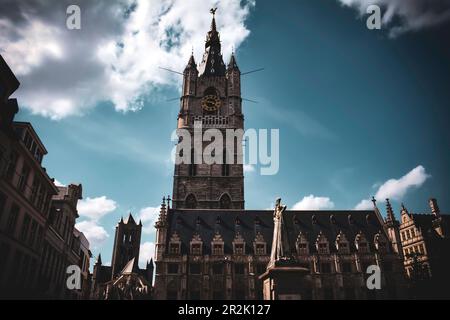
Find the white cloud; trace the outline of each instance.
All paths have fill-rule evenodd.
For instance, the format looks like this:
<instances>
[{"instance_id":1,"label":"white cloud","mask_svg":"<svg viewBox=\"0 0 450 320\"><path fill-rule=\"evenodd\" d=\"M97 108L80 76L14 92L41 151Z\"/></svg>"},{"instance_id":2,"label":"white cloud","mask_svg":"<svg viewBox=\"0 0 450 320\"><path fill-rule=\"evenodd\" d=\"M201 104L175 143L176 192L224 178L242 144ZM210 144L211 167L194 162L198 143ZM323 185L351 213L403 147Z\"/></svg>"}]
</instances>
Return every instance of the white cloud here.
<instances>
[{"instance_id":1,"label":"white cloud","mask_svg":"<svg viewBox=\"0 0 450 320\"><path fill-rule=\"evenodd\" d=\"M146 266L147 261L151 261L149 260L155 257L154 256L155 244L152 242L145 242L140 246L139 259L139 265L141 268L145 268Z\"/></svg>"},{"instance_id":2,"label":"white cloud","mask_svg":"<svg viewBox=\"0 0 450 320\"><path fill-rule=\"evenodd\" d=\"M80 216L83 216L93 220L97 221L101 218L109 213L113 212L117 207L117 203L113 200L109 199L105 196L94 198L87 198L79 201L77 207Z\"/></svg>"},{"instance_id":3,"label":"white cloud","mask_svg":"<svg viewBox=\"0 0 450 320\"><path fill-rule=\"evenodd\" d=\"M344 5L357 9L360 15L365 15L369 5L378 5L383 10L382 23L385 27L390 29L389 33L391 37L395 37L403 33L410 31L414 31L438 25L446 21L450 20L450 0L366 0L338 0Z\"/></svg>"},{"instance_id":4,"label":"white cloud","mask_svg":"<svg viewBox=\"0 0 450 320\"><path fill-rule=\"evenodd\" d=\"M409 190L420 187L427 179L431 177L426 171L423 166L420 165L413 169L405 175L398 179L390 179L380 185L375 195L375 199L378 201L383 201L387 198L399 201L403 200L402 199ZM357 210L363 210L370 209L374 206L371 201L367 199L363 199L355 208Z\"/></svg>"},{"instance_id":5,"label":"white cloud","mask_svg":"<svg viewBox=\"0 0 450 320\"><path fill-rule=\"evenodd\" d=\"M56 179L54 181L54 185L58 187L65 187L66 185Z\"/></svg>"},{"instance_id":6,"label":"white cloud","mask_svg":"<svg viewBox=\"0 0 450 320\"><path fill-rule=\"evenodd\" d=\"M371 200L365 199L363 200L362 200L355 206L355 210L368 210L373 209L373 204Z\"/></svg>"},{"instance_id":7,"label":"white cloud","mask_svg":"<svg viewBox=\"0 0 450 320\"><path fill-rule=\"evenodd\" d=\"M236 0L189 0L158 1L154 0L120 0L78 1L82 14L81 30L68 30L65 25L65 15L61 16L69 4L69 0L27 1L7 1L0 3L0 52L23 84L17 93L20 104L35 113L55 119L82 114L102 101L111 101L117 111L137 110L143 107L143 100L162 85L180 85L181 78L157 68L161 66L176 70L183 70L187 62L193 45L197 62L201 58L205 37L211 22L209 8L215 5L219 7L216 18L221 37L225 60L229 55L233 45L236 49L250 33L244 24L255 2L251 0L244 1Z\"/></svg>"},{"instance_id":8,"label":"white cloud","mask_svg":"<svg viewBox=\"0 0 450 320\"><path fill-rule=\"evenodd\" d=\"M79 230L84 233L90 244L91 249L96 249L100 247L109 236L109 235L106 231L102 226L98 225L96 221L83 221L76 224L75 227Z\"/></svg>"},{"instance_id":9,"label":"white cloud","mask_svg":"<svg viewBox=\"0 0 450 320\"><path fill-rule=\"evenodd\" d=\"M327 197L317 197L311 194L311 195L305 197L294 205L292 209L293 210L322 210L333 209L334 207L334 203Z\"/></svg>"},{"instance_id":10,"label":"white cloud","mask_svg":"<svg viewBox=\"0 0 450 320\"><path fill-rule=\"evenodd\" d=\"M157 220L159 215L160 209L159 207L147 207L142 209L141 209L139 213L139 218L141 219L143 226L143 233L148 234L153 234L155 230L154 225Z\"/></svg>"}]
</instances>

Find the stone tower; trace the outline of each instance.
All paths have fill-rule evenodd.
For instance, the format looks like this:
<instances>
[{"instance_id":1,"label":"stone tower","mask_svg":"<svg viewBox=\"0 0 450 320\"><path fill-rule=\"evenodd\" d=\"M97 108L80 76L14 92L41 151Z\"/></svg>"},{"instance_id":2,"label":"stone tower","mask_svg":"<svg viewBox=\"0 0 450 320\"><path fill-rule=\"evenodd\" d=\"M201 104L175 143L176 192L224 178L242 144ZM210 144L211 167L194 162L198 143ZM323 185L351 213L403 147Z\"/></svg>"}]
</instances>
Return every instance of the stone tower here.
<instances>
[{"instance_id":1,"label":"stone tower","mask_svg":"<svg viewBox=\"0 0 450 320\"><path fill-rule=\"evenodd\" d=\"M137 224L130 213L127 222L124 222L122 218L116 227L116 228L112 260L111 264L112 268L111 277L113 278L119 274L125 266L131 259L135 258L135 261L139 261L139 254L141 238L142 223Z\"/></svg>"},{"instance_id":2,"label":"stone tower","mask_svg":"<svg viewBox=\"0 0 450 320\"><path fill-rule=\"evenodd\" d=\"M173 209L244 209L244 187L242 147L242 136L235 130L240 129L243 134L244 122L240 85L240 72L233 52L227 67L224 63L222 55L220 37L216 27L215 14L215 9L211 9L213 16L210 30L206 35L205 51L201 62L198 67L192 54L183 74L183 84L177 128L187 130L191 138L191 150L185 150L180 147L183 138L178 129L179 144L177 150L179 156L188 151L189 156L185 157L189 161L184 161L175 165L173 191ZM223 137L222 150L216 150L212 153L218 161L207 164L200 153L212 142L201 142L195 145L194 128L201 126L203 134L207 129L219 129ZM226 134L228 128L236 135L230 138L233 148L226 148Z\"/></svg>"}]
</instances>

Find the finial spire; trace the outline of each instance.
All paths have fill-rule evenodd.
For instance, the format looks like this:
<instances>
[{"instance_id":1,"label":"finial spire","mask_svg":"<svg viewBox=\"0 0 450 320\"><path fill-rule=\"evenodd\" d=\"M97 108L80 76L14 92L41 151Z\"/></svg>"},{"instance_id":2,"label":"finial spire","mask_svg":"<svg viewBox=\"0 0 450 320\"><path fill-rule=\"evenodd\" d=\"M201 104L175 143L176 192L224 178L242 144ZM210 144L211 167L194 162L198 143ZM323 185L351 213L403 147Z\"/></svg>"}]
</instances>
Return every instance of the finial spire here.
<instances>
[{"instance_id":1,"label":"finial spire","mask_svg":"<svg viewBox=\"0 0 450 320\"><path fill-rule=\"evenodd\" d=\"M386 206L387 216L386 221L390 221L391 222L395 221L395 216L392 207L390 203L390 201L387 197L386 202Z\"/></svg>"},{"instance_id":2,"label":"finial spire","mask_svg":"<svg viewBox=\"0 0 450 320\"><path fill-rule=\"evenodd\" d=\"M170 208L171 202L172 200L169 194L167 197L167 207Z\"/></svg>"},{"instance_id":3,"label":"finial spire","mask_svg":"<svg viewBox=\"0 0 450 320\"><path fill-rule=\"evenodd\" d=\"M409 214L408 210L407 209L404 204L405 203L401 203L401 212L402 216L404 214Z\"/></svg>"},{"instance_id":4,"label":"finial spire","mask_svg":"<svg viewBox=\"0 0 450 320\"><path fill-rule=\"evenodd\" d=\"M210 12L213 16L211 24L211 31L216 31L215 12L216 14L217 8L212 8L211 7Z\"/></svg>"}]
</instances>

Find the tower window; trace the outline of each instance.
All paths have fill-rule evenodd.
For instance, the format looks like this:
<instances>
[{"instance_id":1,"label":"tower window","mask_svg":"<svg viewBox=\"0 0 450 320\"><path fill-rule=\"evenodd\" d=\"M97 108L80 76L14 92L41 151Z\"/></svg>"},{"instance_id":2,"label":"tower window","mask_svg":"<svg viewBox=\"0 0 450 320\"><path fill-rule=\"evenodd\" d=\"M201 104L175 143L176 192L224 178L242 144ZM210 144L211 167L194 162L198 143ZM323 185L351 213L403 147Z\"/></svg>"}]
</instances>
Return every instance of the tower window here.
<instances>
[{"instance_id":1,"label":"tower window","mask_svg":"<svg viewBox=\"0 0 450 320\"><path fill-rule=\"evenodd\" d=\"M189 194L186 199L185 204L186 202L186 208L189 209L196 209L197 207L197 201L194 195L193 194Z\"/></svg>"},{"instance_id":2,"label":"tower window","mask_svg":"<svg viewBox=\"0 0 450 320\"><path fill-rule=\"evenodd\" d=\"M224 194L220 199L220 208L223 209L230 209L231 207L231 201L230 197L226 194Z\"/></svg>"}]
</instances>

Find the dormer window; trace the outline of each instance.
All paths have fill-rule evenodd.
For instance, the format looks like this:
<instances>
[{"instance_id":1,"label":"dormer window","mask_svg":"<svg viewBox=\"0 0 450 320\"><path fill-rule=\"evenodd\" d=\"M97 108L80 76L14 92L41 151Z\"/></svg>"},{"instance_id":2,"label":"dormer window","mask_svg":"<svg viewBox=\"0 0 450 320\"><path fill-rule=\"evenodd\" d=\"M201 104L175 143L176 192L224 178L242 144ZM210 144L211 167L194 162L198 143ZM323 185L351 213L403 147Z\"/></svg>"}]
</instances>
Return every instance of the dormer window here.
<instances>
[{"instance_id":1,"label":"dormer window","mask_svg":"<svg viewBox=\"0 0 450 320\"><path fill-rule=\"evenodd\" d=\"M267 254L267 246L265 241L261 233L258 232L256 235L254 242L254 249L255 255L259 255L262 256Z\"/></svg>"},{"instance_id":2,"label":"dormer window","mask_svg":"<svg viewBox=\"0 0 450 320\"><path fill-rule=\"evenodd\" d=\"M198 233L195 233L193 237L190 244L190 251L192 255L202 255L202 251L203 243Z\"/></svg>"},{"instance_id":3,"label":"dormer window","mask_svg":"<svg viewBox=\"0 0 450 320\"><path fill-rule=\"evenodd\" d=\"M309 243L305 235L301 232L300 232L297 238L296 247L297 247L297 251L299 255L308 255L309 253Z\"/></svg>"},{"instance_id":4,"label":"dormer window","mask_svg":"<svg viewBox=\"0 0 450 320\"><path fill-rule=\"evenodd\" d=\"M348 241L345 235L341 230L336 239L335 246L339 253L344 254L349 254L350 252L350 246Z\"/></svg>"},{"instance_id":5,"label":"dormer window","mask_svg":"<svg viewBox=\"0 0 450 320\"><path fill-rule=\"evenodd\" d=\"M222 238L220 234L218 233L216 233L211 244L212 254L213 255L224 255L224 243Z\"/></svg>"},{"instance_id":6,"label":"dormer window","mask_svg":"<svg viewBox=\"0 0 450 320\"><path fill-rule=\"evenodd\" d=\"M370 252L369 245L364 234L360 232L356 237L355 240L355 246L357 249L359 253L368 253Z\"/></svg>"},{"instance_id":7,"label":"dormer window","mask_svg":"<svg viewBox=\"0 0 450 320\"><path fill-rule=\"evenodd\" d=\"M197 243L193 244L191 244L191 254L194 255L201 255L202 253L202 249L201 244Z\"/></svg>"},{"instance_id":8,"label":"dormer window","mask_svg":"<svg viewBox=\"0 0 450 320\"><path fill-rule=\"evenodd\" d=\"M245 247L243 243L235 243L234 246L234 254L239 255L244 255L245 253Z\"/></svg>"},{"instance_id":9,"label":"dormer window","mask_svg":"<svg viewBox=\"0 0 450 320\"><path fill-rule=\"evenodd\" d=\"M223 245L221 244L213 244L213 255L223 255Z\"/></svg>"},{"instance_id":10,"label":"dormer window","mask_svg":"<svg viewBox=\"0 0 450 320\"><path fill-rule=\"evenodd\" d=\"M245 241L241 234L238 232L237 232L234 240L233 241L233 250L234 254L239 255L244 255L245 253ZM240 221L239 224L240 226Z\"/></svg>"},{"instance_id":11,"label":"dormer window","mask_svg":"<svg viewBox=\"0 0 450 320\"><path fill-rule=\"evenodd\" d=\"M170 254L174 254L176 255L180 254L180 244L176 243L171 243L169 246L169 252Z\"/></svg>"},{"instance_id":12,"label":"dormer window","mask_svg":"<svg viewBox=\"0 0 450 320\"><path fill-rule=\"evenodd\" d=\"M169 254L178 255L181 253L181 241L177 233L175 232L172 236L169 243Z\"/></svg>"},{"instance_id":13,"label":"dormer window","mask_svg":"<svg viewBox=\"0 0 450 320\"><path fill-rule=\"evenodd\" d=\"M319 254L329 254L329 243L325 236L322 232L320 232L317 238L316 243L316 249Z\"/></svg>"}]
</instances>

